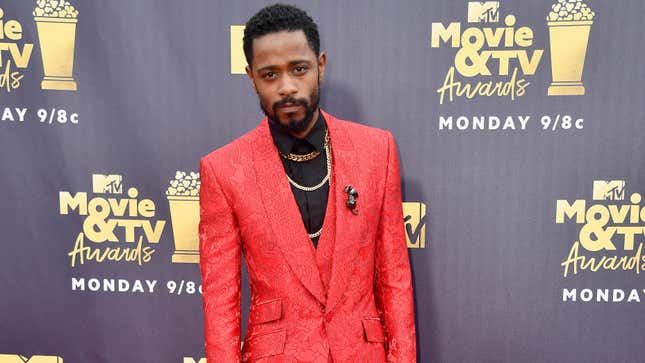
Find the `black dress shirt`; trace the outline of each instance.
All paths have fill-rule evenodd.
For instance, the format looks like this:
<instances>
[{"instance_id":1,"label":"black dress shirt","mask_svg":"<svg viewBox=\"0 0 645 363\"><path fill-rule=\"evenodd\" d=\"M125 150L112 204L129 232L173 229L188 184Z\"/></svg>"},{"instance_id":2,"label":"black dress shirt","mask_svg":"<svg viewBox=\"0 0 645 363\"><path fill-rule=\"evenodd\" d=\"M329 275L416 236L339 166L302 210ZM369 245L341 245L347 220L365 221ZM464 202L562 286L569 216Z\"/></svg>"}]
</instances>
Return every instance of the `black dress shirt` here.
<instances>
[{"instance_id":1,"label":"black dress shirt","mask_svg":"<svg viewBox=\"0 0 645 363\"><path fill-rule=\"evenodd\" d=\"M312 160L301 162L293 161L280 156L286 173L294 181L302 186L310 187L319 184L327 174L326 153L324 146L324 137L327 126L323 116L319 112L319 117L310 131L305 138L299 139L284 131L271 122L268 123L275 145L282 154L306 154L314 150L320 151L319 155ZM317 190L307 192L299 189L290 184L295 199L300 211L305 228L311 235L322 228L327 205L329 186L329 180ZM319 237L311 239L315 248L317 248Z\"/></svg>"}]
</instances>

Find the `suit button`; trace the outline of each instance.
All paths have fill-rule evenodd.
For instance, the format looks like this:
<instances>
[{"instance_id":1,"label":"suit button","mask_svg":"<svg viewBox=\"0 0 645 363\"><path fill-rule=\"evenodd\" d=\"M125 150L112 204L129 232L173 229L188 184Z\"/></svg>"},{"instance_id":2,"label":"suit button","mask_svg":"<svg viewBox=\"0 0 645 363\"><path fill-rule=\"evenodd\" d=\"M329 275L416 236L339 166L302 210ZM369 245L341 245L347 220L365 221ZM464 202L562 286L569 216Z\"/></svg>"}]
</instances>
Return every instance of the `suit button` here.
<instances>
[{"instance_id":1,"label":"suit button","mask_svg":"<svg viewBox=\"0 0 645 363\"><path fill-rule=\"evenodd\" d=\"M325 307L323 306L322 305L321 310L324 314L326 311Z\"/></svg>"},{"instance_id":2,"label":"suit button","mask_svg":"<svg viewBox=\"0 0 645 363\"><path fill-rule=\"evenodd\" d=\"M331 316L329 315L328 314L325 318L325 320L327 323L331 322Z\"/></svg>"}]
</instances>

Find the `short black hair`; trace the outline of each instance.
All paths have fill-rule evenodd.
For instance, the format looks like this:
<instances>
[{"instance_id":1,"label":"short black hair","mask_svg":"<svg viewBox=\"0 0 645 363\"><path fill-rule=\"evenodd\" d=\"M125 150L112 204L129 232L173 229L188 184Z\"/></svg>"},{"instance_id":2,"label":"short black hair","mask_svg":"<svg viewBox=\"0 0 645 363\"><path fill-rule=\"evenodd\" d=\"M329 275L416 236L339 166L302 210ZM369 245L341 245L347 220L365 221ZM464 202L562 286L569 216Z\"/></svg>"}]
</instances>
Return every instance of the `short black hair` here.
<instances>
[{"instance_id":1,"label":"short black hair","mask_svg":"<svg viewBox=\"0 0 645 363\"><path fill-rule=\"evenodd\" d=\"M246 24L244 32L243 47L246 59L250 67L253 59L253 40L264 35L285 30L290 31L302 30L306 36L309 46L318 57L320 53L320 42L318 28L316 24L310 16L303 10L291 5L279 4L275 4L263 8L250 18Z\"/></svg>"}]
</instances>

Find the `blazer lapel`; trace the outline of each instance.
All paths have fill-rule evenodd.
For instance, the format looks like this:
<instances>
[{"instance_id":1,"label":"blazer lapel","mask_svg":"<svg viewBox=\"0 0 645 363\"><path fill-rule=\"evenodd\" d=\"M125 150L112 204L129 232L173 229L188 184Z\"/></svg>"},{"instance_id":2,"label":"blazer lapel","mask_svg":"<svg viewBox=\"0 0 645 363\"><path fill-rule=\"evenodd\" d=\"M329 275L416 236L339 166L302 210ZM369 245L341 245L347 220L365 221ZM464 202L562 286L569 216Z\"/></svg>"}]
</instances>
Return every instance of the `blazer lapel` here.
<instances>
[{"instance_id":1,"label":"blazer lapel","mask_svg":"<svg viewBox=\"0 0 645 363\"><path fill-rule=\"evenodd\" d=\"M257 175L257 183L269 223L284 257L292 270L301 282L321 303L325 304L326 300L323 285L316 262L314 247L309 238L282 164L278 151L273 142L268 125L268 119L265 117L258 127L259 136L252 147L255 151L254 162Z\"/></svg>"},{"instance_id":2,"label":"blazer lapel","mask_svg":"<svg viewBox=\"0 0 645 363\"><path fill-rule=\"evenodd\" d=\"M360 194L363 193L360 176L357 172L357 158L354 146L349 136L340 123L332 116L323 111L323 115L327 122L332 152L332 170L335 186L334 190L335 196L335 222L336 226L333 257L326 309L328 313L339 303L351 277L354 271L360 241L365 224L364 213L360 213ZM344 189L346 185L353 185L359 193L357 207L359 213L355 215L346 205L347 195Z\"/></svg>"}]
</instances>

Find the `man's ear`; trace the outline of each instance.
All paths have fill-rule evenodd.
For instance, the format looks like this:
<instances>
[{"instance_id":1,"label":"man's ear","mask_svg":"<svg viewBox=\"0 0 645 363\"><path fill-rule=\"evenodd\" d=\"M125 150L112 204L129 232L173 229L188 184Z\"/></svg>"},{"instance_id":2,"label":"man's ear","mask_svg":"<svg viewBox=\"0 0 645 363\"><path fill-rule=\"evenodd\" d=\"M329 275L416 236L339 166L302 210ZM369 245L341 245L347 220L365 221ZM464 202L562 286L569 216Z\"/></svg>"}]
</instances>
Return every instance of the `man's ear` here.
<instances>
[{"instance_id":1,"label":"man's ear","mask_svg":"<svg viewBox=\"0 0 645 363\"><path fill-rule=\"evenodd\" d=\"M321 84L324 82L324 78L326 62L326 53L322 51L318 57L318 68L319 80Z\"/></svg>"},{"instance_id":2,"label":"man's ear","mask_svg":"<svg viewBox=\"0 0 645 363\"><path fill-rule=\"evenodd\" d=\"M246 73L248 77L252 84L257 93L257 90L255 86L254 77L253 72L250 66L248 64L245 68Z\"/></svg>"}]
</instances>

